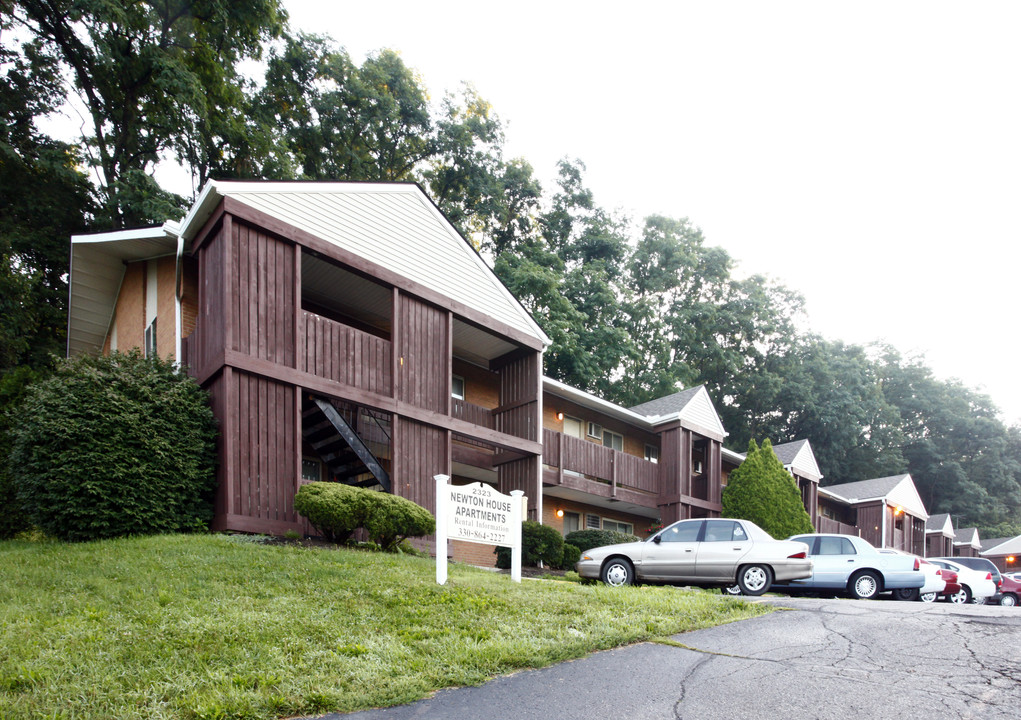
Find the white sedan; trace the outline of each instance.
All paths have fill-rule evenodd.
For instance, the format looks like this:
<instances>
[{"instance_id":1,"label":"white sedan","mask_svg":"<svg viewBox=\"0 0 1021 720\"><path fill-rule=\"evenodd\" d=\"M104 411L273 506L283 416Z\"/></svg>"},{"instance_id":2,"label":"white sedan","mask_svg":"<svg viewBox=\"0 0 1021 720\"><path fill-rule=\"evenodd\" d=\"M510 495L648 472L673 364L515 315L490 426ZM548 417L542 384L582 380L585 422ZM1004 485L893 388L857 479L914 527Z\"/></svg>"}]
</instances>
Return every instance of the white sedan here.
<instances>
[{"instance_id":1,"label":"white sedan","mask_svg":"<svg viewBox=\"0 0 1021 720\"><path fill-rule=\"evenodd\" d=\"M582 578L599 579L611 586L629 585L637 581L659 582L710 587L722 587L737 584L745 595L760 595L768 590L774 581L788 581L811 576L813 562L807 558L808 547L802 542L778 541L750 521L735 519L691 519L676 522L644 541L598 547L585 551L575 568Z\"/></svg>"},{"instance_id":2,"label":"white sedan","mask_svg":"<svg viewBox=\"0 0 1021 720\"><path fill-rule=\"evenodd\" d=\"M951 560L929 558L929 562L940 567L952 570L958 574L958 583L962 586L959 594L951 599L955 602L970 603L968 602L984 603L986 599L996 594L997 590L996 584L992 577L991 573L972 569Z\"/></svg>"}]
</instances>

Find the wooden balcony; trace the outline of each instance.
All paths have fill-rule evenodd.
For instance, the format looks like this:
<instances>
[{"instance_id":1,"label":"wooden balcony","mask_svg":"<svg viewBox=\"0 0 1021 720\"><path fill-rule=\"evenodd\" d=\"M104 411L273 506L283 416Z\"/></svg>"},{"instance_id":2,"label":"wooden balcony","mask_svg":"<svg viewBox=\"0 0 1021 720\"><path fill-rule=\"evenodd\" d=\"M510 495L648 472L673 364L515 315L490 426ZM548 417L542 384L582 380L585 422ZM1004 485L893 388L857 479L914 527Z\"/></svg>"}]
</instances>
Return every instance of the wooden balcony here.
<instances>
[{"instance_id":1,"label":"wooden balcony","mask_svg":"<svg viewBox=\"0 0 1021 720\"><path fill-rule=\"evenodd\" d=\"M305 343L304 352L299 353L298 369L320 377L386 396L392 395L392 343L386 340L308 311L302 311Z\"/></svg>"},{"instance_id":2,"label":"wooden balcony","mask_svg":"<svg viewBox=\"0 0 1021 720\"><path fill-rule=\"evenodd\" d=\"M860 536L860 531L857 527L828 518L820 515L816 519L815 523L816 531L820 533L847 534L847 535Z\"/></svg>"},{"instance_id":3,"label":"wooden balcony","mask_svg":"<svg viewBox=\"0 0 1021 720\"><path fill-rule=\"evenodd\" d=\"M544 482L551 485L560 485L608 497L627 496L628 501L655 507L659 489L659 465L643 459L549 429L543 429L544 442L543 461L551 469L544 472Z\"/></svg>"}]
</instances>

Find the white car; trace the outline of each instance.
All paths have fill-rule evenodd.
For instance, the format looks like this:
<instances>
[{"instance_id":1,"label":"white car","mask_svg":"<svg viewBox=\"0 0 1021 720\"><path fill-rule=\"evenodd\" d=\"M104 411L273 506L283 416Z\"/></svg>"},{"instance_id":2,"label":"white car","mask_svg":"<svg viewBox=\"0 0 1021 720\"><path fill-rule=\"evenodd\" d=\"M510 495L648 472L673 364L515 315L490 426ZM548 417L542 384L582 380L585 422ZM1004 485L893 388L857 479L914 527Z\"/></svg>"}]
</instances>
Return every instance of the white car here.
<instances>
[{"instance_id":1,"label":"white car","mask_svg":"<svg viewBox=\"0 0 1021 720\"><path fill-rule=\"evenodd\" d=\"M961 592L950 599L954 602L963 603L975 602L982 604L990 597L996 594L997 590L996 584L992 577L991 573L974 570L951 560L931 558L927 561L939 567L952 570L958 574L958 582L961 586Z\"/></svg>"},{"instance_id":2,"label":"white car","mask_svg":"<svg viewBox=\"0 0 1021 720\"><path fill-rule=\"evenodd\" d=\"M925 559L904 551L893 549L880 549L879 553L902 555L918 559L920 570L924 573L925 581L921 588L901 588L893 591L893 597L899 600L917 600L924 596L935 598L945 590L946 583L941 574L942 569Z\"/></svg>"}]
</instances>

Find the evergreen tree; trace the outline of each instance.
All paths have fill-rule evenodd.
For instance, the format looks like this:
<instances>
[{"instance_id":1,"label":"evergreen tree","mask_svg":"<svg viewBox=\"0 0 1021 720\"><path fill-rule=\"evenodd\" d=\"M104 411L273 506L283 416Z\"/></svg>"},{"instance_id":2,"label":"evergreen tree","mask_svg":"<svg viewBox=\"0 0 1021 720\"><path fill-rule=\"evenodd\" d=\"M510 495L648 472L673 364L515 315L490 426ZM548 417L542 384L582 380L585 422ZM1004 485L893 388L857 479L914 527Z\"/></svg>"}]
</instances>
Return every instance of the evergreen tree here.
<instances>
[{"instance_id":1,"label":"evergreen tree","mask_svg":"<svg viewBox=\"0 0 1021 720\"><path fill-rule=\"evenodd\" d=\"M814 530L792 477L782 465L772 448L771 442L767 438L759 448L754 440L750 440L746 460L731 473L722 495L722 516L750 520L775 537L781 539L800 533L810 533Z\"/></svg>"}]
</instances>

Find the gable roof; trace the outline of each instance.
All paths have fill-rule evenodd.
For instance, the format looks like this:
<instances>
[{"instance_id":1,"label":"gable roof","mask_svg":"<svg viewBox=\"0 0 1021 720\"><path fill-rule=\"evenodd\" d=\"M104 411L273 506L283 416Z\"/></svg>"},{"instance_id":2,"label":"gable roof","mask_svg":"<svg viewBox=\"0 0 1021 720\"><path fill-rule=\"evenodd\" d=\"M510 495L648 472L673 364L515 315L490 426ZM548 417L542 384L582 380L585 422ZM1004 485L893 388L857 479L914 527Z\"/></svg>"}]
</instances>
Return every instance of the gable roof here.
<instances>
[{"instance_id":1,"label":"gable roof","mask_svg":"<svg viewBox=\"0 0 1021 720\"><path fill-rule=\"evenodd\" d=\"M981 544L977 528L972 527L970 528L959 528L956 532L956 538L953 544L956 546L967 545L977 550L981 548Z\"/></svg>"},{"instance_id":2,"label":"gable roof","mask_svg":"<svg viewBox=\"0 0 1021 720\"><path fill-rule=\"evenodd\" d=\"M982 542L980 554L984 556L991 555L1021 555L1021 535L1010 538L998 538Z\"/></svg>"},{"instance_id":3,"label":"gable roof","mask_svg":"<svg viewBox=\"0 0 1021 720\"><path fill-rule=\"evenodd\" d=\"M935 515L930 516L926 522L925 534L933 534L940 533L946 537L955 538L955 532L950 517L949 513L940 513Z\"/></svg>"},{"instance_id":4,"label":"gable roof","mask_svg":"<svg viewBox=\"0 0 1021 720\"><path fill-rule=\"evenodd\" d=\"M181 225L181 236L190 242L223 199L228 197L377 265L390 269L413 282L480 312L549 346L550 340L526 310L497 277L470 243L461 236L419 186L411 183L315 182L239 182L209 181Z\"/></svg>"},{"instance_id":5,"label":"gable roof","mask_svg":"<svg viewBox=\"0 0 1021 720\"><path fill-rule=\"evenodd\" d=\"M68 357L82 352L95 353L101 352L111 325L116 302L126 269L125 263L176 254L179 228L176 222L167 222L160 226L94 234L72 236L69 278L67 345Z\"/></svg>"},{"instance_id":6,"label":"gable roof","mask_svg":"<svg viewBox=\"0 0 1021 720\"><path fill-rule=\"evenodd\" d=\"M704 384L631 407L630 411L647 418L654 426L676 419L680 420L682 425L721 439L727 435Z\"/></svg>"},{"instance_id":7,"label":"gable roof","mask_svg":"<svg viewBox=\"0 0 1021 720\"><path fill-rule=\"evenodd\" d=\"M888 505L899 505L916 517L928 519L928 514L909 474L905 474L829 486L819 489L824 493L842 500L850 504L855 504L884 499Z\"/></svg>"},{"instance_id":8,"label":"gable roof","mask_svg":"<svg viewBox=\"0 0 1021 720\"><path fill-rule=\"evenodd\" d=\"M773 446L773 450L783 465L798 475L813 481L817 482L823 477L808 440L806 439Z\"/></svg>"}]
</instances>

